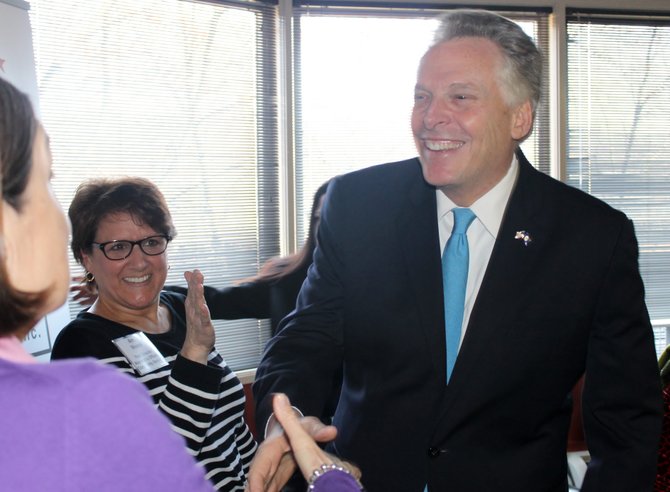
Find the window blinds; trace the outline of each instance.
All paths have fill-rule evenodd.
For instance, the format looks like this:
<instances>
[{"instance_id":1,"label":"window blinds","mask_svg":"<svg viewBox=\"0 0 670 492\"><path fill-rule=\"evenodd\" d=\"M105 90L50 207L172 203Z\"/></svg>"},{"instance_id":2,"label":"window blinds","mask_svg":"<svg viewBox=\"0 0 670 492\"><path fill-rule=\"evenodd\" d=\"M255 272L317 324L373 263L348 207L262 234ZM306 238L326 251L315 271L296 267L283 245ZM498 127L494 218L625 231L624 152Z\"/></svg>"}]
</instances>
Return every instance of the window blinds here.
<instances>
[{"instance_id":1,"label":"window blinds","mask_svg":"<svg viewBox=\"0 0 670 492\"><path fill-rule=\"evenodd\" d=\"M103 0L92 2L73 2L62 0L31 0L31 12L42 117L52 141L56 194L66 210L78 184L88 176L137 175L152 179L166 196L178 234L167 250L171 268L167 283L184 284L183 270L201 268L207 284L222 287L255 273L265 260L279 253L279 224L276 75L276 7L262 2L247 1L200 3L171 0ZM218 348L233 370L256 366L269 333L268 321L215 321ZM72 316L81 308L72 302ZM73 262L73 273L82 271Z\"/></svg>"},{"instance_id":2,"label":"window blinds","mask_svg":"<svg viewBox=\"0 0 670 492\"><path fill-rule=\"evenodd\" d=\"M640 247L640 266L646 289L646 298L652 320L656 326L670 325L670 74L670 17L584 11L568 12L568 145L567 182L594 195L623 211L633 220Z\"/></svg>"}]
</instances>

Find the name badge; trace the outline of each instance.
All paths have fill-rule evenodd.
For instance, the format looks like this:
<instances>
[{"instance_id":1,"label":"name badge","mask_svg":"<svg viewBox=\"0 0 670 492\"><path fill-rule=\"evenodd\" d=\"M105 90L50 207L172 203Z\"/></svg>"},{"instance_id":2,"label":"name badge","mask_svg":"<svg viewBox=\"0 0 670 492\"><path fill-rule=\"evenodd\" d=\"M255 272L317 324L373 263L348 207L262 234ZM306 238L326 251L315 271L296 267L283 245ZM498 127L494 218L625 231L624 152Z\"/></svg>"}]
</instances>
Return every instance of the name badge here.
<instances>
[{"instance_id":1,"label":"name badge","mask_svg":"<svg viewBox=\"0 0 670 492\"><path fill-rule=\"evenodd\" d=\"M144 375L168 365L166 360L154 345L143 332L137 332L132 334L112 340L115 345L128 360L133 368L140 376Z\"/></svg>"}]
</instances>

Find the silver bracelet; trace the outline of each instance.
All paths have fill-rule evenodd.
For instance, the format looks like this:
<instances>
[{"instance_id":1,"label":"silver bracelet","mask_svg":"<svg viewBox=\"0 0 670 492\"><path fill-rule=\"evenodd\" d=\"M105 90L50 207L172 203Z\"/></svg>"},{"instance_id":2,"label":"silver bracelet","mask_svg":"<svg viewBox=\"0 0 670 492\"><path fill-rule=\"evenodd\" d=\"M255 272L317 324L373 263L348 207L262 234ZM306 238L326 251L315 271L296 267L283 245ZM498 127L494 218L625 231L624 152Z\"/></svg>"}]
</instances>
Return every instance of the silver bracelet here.
<instances>
[{"instance_id":1,"label":"silver bracelet","mask_svg":"<svg viewBox=\"0 0 670 492\"><path fill-rule=\"evenodd\" d=\"M334 463L329 464L323 464L318 468L313 471L308 481L308 491L312 491L315 487L314 482L321 476L326 473L330 471L342 471L348 474L351 474L347 469L341 466Z\"/></svg>"}]
</instances>

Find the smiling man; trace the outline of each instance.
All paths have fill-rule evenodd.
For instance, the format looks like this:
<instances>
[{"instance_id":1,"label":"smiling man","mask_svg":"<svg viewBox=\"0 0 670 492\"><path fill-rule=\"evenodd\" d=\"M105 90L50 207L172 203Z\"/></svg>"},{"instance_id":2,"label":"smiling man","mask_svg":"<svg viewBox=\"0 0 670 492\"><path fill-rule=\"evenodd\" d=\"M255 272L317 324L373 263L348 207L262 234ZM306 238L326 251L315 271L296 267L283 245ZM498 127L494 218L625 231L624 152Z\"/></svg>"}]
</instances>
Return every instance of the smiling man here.
<instances>
[{"instance_id":1,"label":"smiling man","mask_svg":"<svg viewBox=\"0 0 670 492\"><path fill-rule=\"evenodd\" d=\"M377 166L336 178L331 184L323 209L314 262L294 310L267 348L254 385L260 429L271 416L271 393L283 391L304 415L320 415L328 399L329 382L340 367L345 371L342 392L333 423L340 432L327 449L361 467L363 483L369 492L483 492L566 492L566 444L571 412L570 391L584 373L583 418L591 459L582 492L650 491L654 477L661 418L660 386L651 329L638 267L638 248L631 221L622 213L535 170L518 148L531 131L540 93L542 62L539 50L516 23L486 11L456 10L446 15L419 66L412 123L419 158ZM281 438L274 434L261 445L249 476L252 487L272 477L284 449ZM291 461L284 458L274 477L282 475Z\"/></svg>"},{"instance_id":2,"label":"smiling man","mask_svg":"<svg viewBox=\"0 0 670 492\"><path fill-rule=\"evenodd\" d=\"M436 45L424 55L419 68L415 93L415 102L412 118L412 127L425 181L438 188L458 206L467 207L491 190L508 172L516 145L530 132L532 121L532 106L530 97L509 96L503 75L504 60L497 45L488 39L467 37L456 39Z\"/></svg>"}]
</instances>

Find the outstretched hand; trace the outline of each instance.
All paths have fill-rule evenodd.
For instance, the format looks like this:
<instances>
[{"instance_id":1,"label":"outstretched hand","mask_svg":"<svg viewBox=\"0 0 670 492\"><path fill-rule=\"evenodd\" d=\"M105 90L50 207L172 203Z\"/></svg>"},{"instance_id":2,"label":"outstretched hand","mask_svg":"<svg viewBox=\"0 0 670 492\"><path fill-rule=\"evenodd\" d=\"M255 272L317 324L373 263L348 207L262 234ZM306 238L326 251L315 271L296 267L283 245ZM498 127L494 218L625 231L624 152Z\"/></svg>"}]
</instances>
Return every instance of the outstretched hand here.
<instances>
[{"instance_id":1,"label":"outstretched hand","mask_svg":"<svg viewBox=\"0 0 670 492\"><path fill-rule=\"evenodd\" d=\"M333 456L321 450L316 443L332 441L336 437L337 429L333 426L323 424L314 417L298 417L286 396L282 394L274 396L273 407L276 419L281 425L277 425L260 445L252 462L248 475L247 492L278 492L287 482L294 472L297 464L303 474L308 478L314 470L322 464L336 463L348 468L356 477L361 475L352 465L343 463Z\"/></svg>"},{"instance_id":2,"label":"outstretched hand","mask_svg":"<svg viewBox=\"0 0 670 492\"><path fill-rule=\"evenodd\" d=\"M183 272L188 285L188 291L185 303L186 320L187 324L186 336L184 344L181 350L181 355L186 358L203 364L207 363L208 356L215 344L215 332L212 324L209 310L204 297L204 276L197 268L196 270Z\"/></svg>"},{"instance_id":3,"label":"outstretched hand","mask_svg":"<svg viewBox=\"0 0 670 492\"><path fill-rule=\"evenodd\" d=\"M323 451L301 424L286 395L279 393L273 397L273 408L274 414L286 434L295 459L305 479L309 479L313 472L325 465L337 465L346 469L355 477L359 479L361 475L360 470L353 465Z\"/></svg>"}]
</instances>

